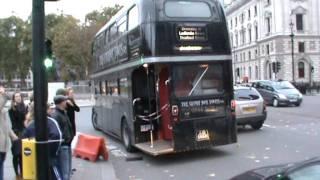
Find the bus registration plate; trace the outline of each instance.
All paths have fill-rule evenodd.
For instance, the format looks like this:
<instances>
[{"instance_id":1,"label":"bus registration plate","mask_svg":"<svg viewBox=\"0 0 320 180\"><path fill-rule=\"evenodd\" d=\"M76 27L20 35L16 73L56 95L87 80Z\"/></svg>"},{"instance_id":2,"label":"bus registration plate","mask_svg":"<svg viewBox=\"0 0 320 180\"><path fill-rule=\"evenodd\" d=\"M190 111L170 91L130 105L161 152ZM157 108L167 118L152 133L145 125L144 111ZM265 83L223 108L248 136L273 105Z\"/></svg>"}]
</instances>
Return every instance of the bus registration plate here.
<instances>
[{"instance_id":1,"label":"bus registration plate","mask_svg":"<svg viewBox=\"0 0 320 180\"><path fill-rule=\"evenodd\" d=\"M209 134L208 130L199 130L197 133L197 141L201 141L210 140Z\"/></svg>"}]
</instances>

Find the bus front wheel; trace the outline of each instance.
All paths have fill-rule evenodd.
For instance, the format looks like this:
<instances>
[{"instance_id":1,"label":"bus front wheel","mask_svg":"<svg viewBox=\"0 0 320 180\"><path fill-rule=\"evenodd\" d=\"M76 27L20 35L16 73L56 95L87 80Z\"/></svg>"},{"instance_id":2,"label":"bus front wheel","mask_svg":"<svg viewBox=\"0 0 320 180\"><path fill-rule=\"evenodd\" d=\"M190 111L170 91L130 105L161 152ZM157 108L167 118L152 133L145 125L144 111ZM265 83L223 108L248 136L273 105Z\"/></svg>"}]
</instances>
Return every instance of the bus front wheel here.
<instances>
[{"instance_id":1,"label":"bus front wheel","mask_svg":"<svg viewBox=\"0 0 320 180\"><path fill-rule=\"evenodd\" d=\"M121 135L122 141L126 150L129 152L133 152L134 150L134 148L133 148L130 136L131 136L130 130L128 125L126 121L124 120L123 120L121 128Z\"/></svg>"}]
</instances>

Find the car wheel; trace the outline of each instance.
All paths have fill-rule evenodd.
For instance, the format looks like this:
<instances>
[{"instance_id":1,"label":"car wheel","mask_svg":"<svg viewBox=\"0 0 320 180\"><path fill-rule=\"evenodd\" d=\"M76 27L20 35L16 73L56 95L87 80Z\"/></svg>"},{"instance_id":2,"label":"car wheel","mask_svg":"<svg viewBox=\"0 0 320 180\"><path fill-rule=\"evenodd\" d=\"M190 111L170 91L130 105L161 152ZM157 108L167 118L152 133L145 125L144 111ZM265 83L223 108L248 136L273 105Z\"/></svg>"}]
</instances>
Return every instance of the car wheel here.
<instances>
[{"instance_id":1,"label":"car wheel","mask_svg":"<svg viewBox=\"0 0 320 180\"><path fill-rule=\"evenodd\" d=\"M93 109L92 111L92 117L91 118L93 127L95 128L93 129L100 130L98 126L98 121L97 114Z\"/></svg>"},{"instance_id":2,"label":"car wheel","mask_svg":"<svg viewBox=\"0 0 320 180\"><path fill-rule=\"evenodd\" d=\"M294 104L298 107L302 104L300 103L299 103Z\"/></svg>"},{"instance_id":3,"label":"car wheel","mask_svg":"<svg viewBox=\"0 0 320 180\"><path fill-rule=\"evenodd\" d=\"M252 122L251 127L256 130L259 130L263 125L263 121L258 121L260 122L253 123Z\"/></svg>"},{"instance_id":4,"label":"car wheel","mask_svg":"<svg viewBox=\"0 0 320 180\"><path fill-rule=\"evenodd\" d=\"M274 98L272 104L274 107L278 107L279 103L278 99Z\"/></svg>"},{"instance_id":5,"label":"car wheel","mask_svg":"<svg viewBox=\"0 0 320 180\"><path fill-rule=\"evenodd\" d=\"M125 148L128 152L133 152L134 150L133 145L132 147L131 137L130 139L131 134L127 123L125 120L123 120L121 128L121 136L123 144Z\"/></svg>"}]
</instances>

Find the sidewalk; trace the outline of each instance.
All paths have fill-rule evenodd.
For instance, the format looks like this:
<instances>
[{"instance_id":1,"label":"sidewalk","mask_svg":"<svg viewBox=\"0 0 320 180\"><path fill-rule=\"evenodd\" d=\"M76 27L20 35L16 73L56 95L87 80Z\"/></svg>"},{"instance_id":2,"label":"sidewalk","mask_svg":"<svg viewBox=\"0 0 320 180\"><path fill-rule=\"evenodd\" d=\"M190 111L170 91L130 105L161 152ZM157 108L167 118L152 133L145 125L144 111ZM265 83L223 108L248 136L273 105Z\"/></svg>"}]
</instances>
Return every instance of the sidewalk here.
<instances>
[{"instance_id":1,"label":"sidewalk","mask_svg":"<svg viewBox=\"0 0 320 180\"><path fill-rule=\"evenodd\" d=\"M98 161L94 162L73 157L72 162L72 168L75 168L76 170L73 174L71 178L73 180L117 180L112 164L110 159L107 161L101 160L99 159ZM12 158L11 151L8 151L6 159L4 165L4 180L15 180L15 175L14 170L12 164ZM77 140L75 139L72 147L74 147L76 143Z\"/></svg>"}]
</instances>

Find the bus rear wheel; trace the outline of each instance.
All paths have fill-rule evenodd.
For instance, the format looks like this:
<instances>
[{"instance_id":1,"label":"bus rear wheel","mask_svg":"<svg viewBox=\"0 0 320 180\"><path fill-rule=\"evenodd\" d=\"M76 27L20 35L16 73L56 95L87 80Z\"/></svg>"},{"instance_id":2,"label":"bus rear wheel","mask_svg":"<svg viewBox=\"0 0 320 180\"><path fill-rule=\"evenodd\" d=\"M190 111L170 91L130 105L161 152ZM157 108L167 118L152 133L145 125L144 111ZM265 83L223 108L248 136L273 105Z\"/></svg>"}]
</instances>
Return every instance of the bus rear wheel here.
<instances>
[{"instance_id":1,"label":"bus rear wheel","mask_svg":"<svg viewBox=\"0 0 320 180\"><path fill-rule=\"evenodd\" d=\"M125 148L128 152L132 152L134 151L134 147L132 145L131 139L130 137L131 135L128 124L127 123L125 120L123 120L121 128L121 136L123 144Z\"/></svg>"}]
</instances>

